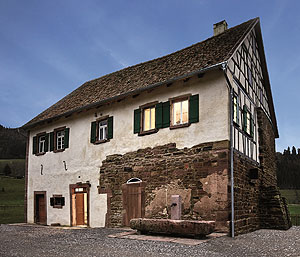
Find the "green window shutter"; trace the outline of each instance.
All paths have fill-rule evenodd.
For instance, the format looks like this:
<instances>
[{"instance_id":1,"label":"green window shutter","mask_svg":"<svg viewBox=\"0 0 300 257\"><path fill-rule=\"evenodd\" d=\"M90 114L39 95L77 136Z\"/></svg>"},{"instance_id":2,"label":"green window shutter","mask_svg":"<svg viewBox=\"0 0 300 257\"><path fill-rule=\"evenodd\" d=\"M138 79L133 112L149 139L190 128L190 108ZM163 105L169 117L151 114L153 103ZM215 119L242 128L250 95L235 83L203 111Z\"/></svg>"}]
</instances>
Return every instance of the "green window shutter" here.
<instances>
[{"instance_id":1,"label":"green window shutter","mask_svg":"<svg viewBox=\"0 0 300 257\"><path fill-rule=\"evenodd\" d=\"M45 149L44 147L45 152L48 152L49 138L49 133L46 133L45 138Z\"/></svg>"},{"instance_id":2,"label":"green window shutter","mask_svg":"<svg viewBox=\"0 0 300 257\"><path fill-rule=\"evenodd\" d=\"M252 115L251 113L250 124L250 134L252 138L254 135L254 124Z\"/></svg>"},{"instance_id":3,"label":"green window shutter","mask_svg":"<svg viewBox=\"0 0 300 257\"><path fill-rule=\"evenodd\" d=\"M141 118L141 110L139 109L135 109L134 112L134 132L135 134L140 132Z\"/></svg>"},{"instance_id":4,"label":"green window shutter","mask_svg":"<svg viewBox=\"0 0 300 257\"><path fill-rule=\"evenodd\" d=\"M108 133L107 135L107 139L112 139L113 137L113 117L111 116L112 117L108 117L107 124L108 124L107 127L108 125L107 129Z\"/></svg>"},{"instance_id":5,"label":"green window shutter","mask_svg":"<svg viewBox=\"0 0 300 257\"><path fill-rule=\"evenodd\" d=\"M155 128L158 129L163 127L163 103L158 103L157 105L156 103L155 110Z\"/></svg>"},{"instance_id":6,"label":"green window shutter","mask_svg":"<svg viewBox=\"0 0 300 257\"><path fill-rule=\"evenodd\" d=\"M243 128L242 126L243 131L245 131L246 133L247 129L247 107L245 104L243 107Z\"/></svg>"},{"instance_id":7,"label":"green window shutter","mask_svg":"<svg viewBox=\"0 0 300 257\"><path fill-rule=\"evenodd\" d=\"M33 154L36 154L37 152L37 136L34 136L33 139Z\"/></svg>"},{"instance_id":8,"label":"green window shutter","mask_svg":"<svg viewBox=\"0 0 300 257\"><path fill-rule=\"evenodd\" d=\"M64 133L65 131L64 140L64 146L65 150L67 148L69 148L69 133L70 129L69 128L65 128Z\"/></svg>"},{"instance_id":9,"label":"green window shutter","mask_svg":"<svg viewBox=\"0 0 300 257\"><path fill-rule=\"evenodd\" d=\"M163 118L162 127L165 128L170 126L170 101L169 101L162 103L162 114Z\"/></svg>"},{"instance_id":10,"label":"green window shutter","mask_svg":"<svg viewBox=\"0 0 300 257\"><path fill-rule=\"evenodd\" d=\"M91 122L91 130L90 141L91 143L95 143L96 139L97 122L95 121L93 122Z\"/></svg>"},{"instance_id":11,"label":"green window shutter","mask_svg":"<svg viewBox=\"0 0 300 257\"><path fill-rule=\"evenodd\" d=\"M50 132L50 151L54 151L54 132Z\"/></svg>"},{"instance_id":12,"label":"green window shutter","mask_svg":"<svg viewBox=\"0 0 300 257\"><path fill-rule=\"evenodd\" d=\"M189 123L194 123L199 122L199 94L195 95L192 95L189 100Z\"/></svg>"}]
</instances>

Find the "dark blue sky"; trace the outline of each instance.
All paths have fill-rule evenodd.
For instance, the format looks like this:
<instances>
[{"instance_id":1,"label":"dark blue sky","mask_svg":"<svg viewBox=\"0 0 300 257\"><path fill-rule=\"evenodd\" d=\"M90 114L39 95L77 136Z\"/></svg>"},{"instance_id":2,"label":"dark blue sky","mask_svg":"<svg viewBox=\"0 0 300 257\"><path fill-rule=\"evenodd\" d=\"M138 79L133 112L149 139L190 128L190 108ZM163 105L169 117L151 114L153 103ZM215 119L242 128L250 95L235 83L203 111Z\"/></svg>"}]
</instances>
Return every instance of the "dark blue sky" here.
<instances>
[{"instance_id":1,"label":"dark blue sky","mask_svg":"<svg viewBox=\"0 0 300 257\"><path fill-rule=\"evenodd\" d=\"M0 124L9 127L19 127L86 81L90 80L131 65L171 53L212 36L213 23L226 19L230 28L254 17L260 17L266 55L279 129L280 137L277 141L277 150L281 151L289 145L300 147L300 90L298 84L300 80L300 1L270 1L255 1L171 0L150 1L136 0L124 1L70 0L53 0L49 1L33 0L0 0Z\"/></svg>"}]
</instances>

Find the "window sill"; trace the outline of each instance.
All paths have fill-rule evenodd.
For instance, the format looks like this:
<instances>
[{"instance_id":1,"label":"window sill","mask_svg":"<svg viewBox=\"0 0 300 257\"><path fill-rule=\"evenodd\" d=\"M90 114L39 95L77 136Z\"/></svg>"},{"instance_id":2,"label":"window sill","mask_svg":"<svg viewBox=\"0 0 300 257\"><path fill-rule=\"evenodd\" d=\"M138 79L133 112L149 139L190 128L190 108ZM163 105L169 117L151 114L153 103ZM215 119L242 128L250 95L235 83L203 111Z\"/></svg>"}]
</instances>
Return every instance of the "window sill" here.
<instances>
[{"instance_id":1,"label":"window sill","mask_svg":"<svg viewBox=\"0 0 300 257\"><path fill-rule=\"evenodd\" d=\"M93 143L95 144L100 144L105 143L111 141L108 139L104 139L102 140L98 140Z\"/></svg>"},{"instance_id":2,"label":"window sill","mask_svg":"<svg viewBox=\"0 0 300 257\"><path fill-rule=\"evenodd\" d=\"M138 135L139 136L143 136L156 133L158 132L158 129L150 129L152 130L143 131L139 132Z\"/></svg>"},{"instance_id":3,"label":"window sill","mask_svg":"<svg viewBox=\"0 0 300 257\"><path fill-rule=\"evenodd\" d=\"M170 128L170 130L175 129L187 127L191 126L190 125L190 123L183 123L185 124L172 125L168 128Z\"/></svg>"},{"instance_id":4,"label":"window sill","mask_svg":"<svg viewBox=\"0 0 300 257\"><path fill-rule=\"evenodd\" d=\"M53 208L63 209L62 208L64 207L61 205L54 205Z\"/></svg>"},{"instance_id":5,"label":"window sill","mask_svg":"<svg viewBox=\"0 0 300 257\"><path fill-rule=\"evenodd\" d=\"M37 153L34 155L39 156L44 155L46 152L40 152L42 153Z\"/></svg>"},{"instance_id":6,"label":"window sill","mask_svg":"<svg viewBox=\"0 0 300 257\"><path fill-rule=\"evenodd\" d=\"M66 149L60 149L58 150L53 150L54 153L62 152Z\"/></svg>"}]
</instances>

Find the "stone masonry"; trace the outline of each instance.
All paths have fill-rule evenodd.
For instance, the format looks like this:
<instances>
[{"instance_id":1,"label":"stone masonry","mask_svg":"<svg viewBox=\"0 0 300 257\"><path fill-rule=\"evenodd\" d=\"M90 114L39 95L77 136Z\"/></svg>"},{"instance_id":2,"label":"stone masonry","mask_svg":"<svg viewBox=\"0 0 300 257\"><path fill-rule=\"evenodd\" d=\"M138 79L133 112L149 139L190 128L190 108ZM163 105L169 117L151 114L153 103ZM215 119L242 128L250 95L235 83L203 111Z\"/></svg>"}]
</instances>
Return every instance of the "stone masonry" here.
<instances>
[{"instance_id":1,"label":"stone masonry","mask_svg":"<svg viewBox=\"0 0 300 257\"><path fill-rule=\"evenodd\" d=\"M222 141L197 145L191 148L177 149L175 143L171 143L166 145L150 148L142 149L122 155L114 155L108 156L103 162L100 171L100 184L99 193L105 193L109 192L107 220L106 226L113 227L118 227L122 226L122 217L124 213L122 202L122 192L121 187L128 179L136 177L142 180L145 184L145 218L170 218L171 202L171 195L180 195L182 198L182 220L209 220L216 221L216 231L228 232L229 202L228 186L229 146L229 141Z\"/></svg>"}]
</instances>

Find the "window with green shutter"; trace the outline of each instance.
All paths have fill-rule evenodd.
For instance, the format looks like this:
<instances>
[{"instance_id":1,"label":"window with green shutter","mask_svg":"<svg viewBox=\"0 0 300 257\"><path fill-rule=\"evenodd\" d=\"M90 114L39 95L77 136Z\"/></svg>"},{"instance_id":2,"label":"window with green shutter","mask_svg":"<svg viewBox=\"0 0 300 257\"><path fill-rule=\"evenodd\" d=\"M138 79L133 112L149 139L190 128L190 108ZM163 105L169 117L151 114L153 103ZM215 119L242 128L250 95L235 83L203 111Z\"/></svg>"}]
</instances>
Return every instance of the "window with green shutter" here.
<instances>
[{"instance_id":1,"label":"window with green shutter","mask_svg":"<svg viewBox=\"0 0 300 257\"><path fill-rule=\"evenodd\" d=\"M49 136L50 142L50 151L54 151L54 132L50 132L50 138Z\"/></svg>"},{"instance_id":2,"label":"window with green shutter","mask_svg":"<svg viewBox=\"0 0 300 257\"><path fill-rule=\"evenodd\" d=\"M33 139L33 144L32 142L33 149L32 153L35 154L37 153L37 136L34 136Z\"/></svg>"},{"instance_id":3,"label":"window with green shutter","mask_svg":"<svg viewBox=\"0 0 300 257\"><path fill-rule=\"evenodd\" d=\"M107 122L108 120L107 125L108 123L107 132L107 139L112 139L113 137L113 117L111 116L112 117L108 117Z\"/></svg>"},{"instance_id":4,"label":"window with green shutter","mask_svg":"<svg viewBox=\"0 0 300 257\"><path fill-rule=\"evenodd\" d=\"M170 101L169 101L162 103L162 113L163 117L162 126L164 128L170 127Z\"/></svg>"},{"instance_id":5,"label":"window with green shutter","mask_svg":"<svg viewBox=\"0 0 300 257\"><path fill-rule=\"evenodd\" d=\"M195 95L192 95L189 99L189 123L194 123L199 122L199 94Z\"/></svg>"},{"instance_id":6,"label":"window with green shutter","mask_svg":"<svg viewBox=\"0 0 300 257\"><path fill-rule=\"evenodd\" d=\"M141 123L141 110L139 109L135 109L134 112L134 131L135 135L136 133L140 133Z\"/></svg>"},{"instance_id":7,"label":"window with green shutter","mask_svg":"<svg viewBox=\"0 0 300 257\"><path fill-rule=\"evenodd\" d=\"M91 143L95 143L96 142L97 128L97 123L98 122L95 121L91 122L91 126L90 141Z\"/></svg>"},{"instance_id":8,"label":"window with green shutter","mask_svg":"<svg viewBox=\"0 0 300 257\"><path fill-rule=\"evenodd\" d=\"M113 118L111 115L110 117L106 116L92 122L91 125L90 142L94 144L97 144L106 142L113 138Z\"/></svg>"},{"instance_id":9,"label":"window with green shutter","mask_svg":"<svg viewBox=\"0 0 300 257\"><path fill-rule=\"evenodd\" d=\"M250 136L253 137L254 133L254 125L253 118L251 113L246 105L244 105L243 108L243 131Z\"/></svg>"},{"instance_id":10,"label":"window with green shutter","mask_svg":"<svg viewBox=\"0 0 300 257\"><path fill-rule=\"evenodd\" d=\"M155 110L155 128L158 129L163 127L163 103L158 103L157 105L156 103Z\"/></svg>"}]
</instances>

